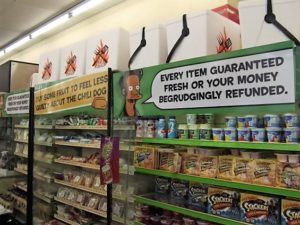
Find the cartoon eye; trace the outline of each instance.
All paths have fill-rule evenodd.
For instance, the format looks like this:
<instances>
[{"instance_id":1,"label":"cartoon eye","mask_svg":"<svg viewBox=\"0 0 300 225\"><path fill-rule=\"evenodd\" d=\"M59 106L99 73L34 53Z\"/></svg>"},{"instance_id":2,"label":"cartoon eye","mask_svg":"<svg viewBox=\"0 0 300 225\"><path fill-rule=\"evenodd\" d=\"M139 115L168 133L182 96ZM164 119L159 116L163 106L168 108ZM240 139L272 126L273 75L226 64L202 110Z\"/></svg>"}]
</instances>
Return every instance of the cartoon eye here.
<instances>
[{"instance_id":1,"label":"cartoon eye","mask_svg":"<svg viewBox=\"0 0 300 225\"><path fill-rule=\"evenodd\" d=\"M132 85L131 87L130 85L128 88L129 91L132 91L133 89Z\"/></svg>"},{"instance_id":2,"label":"cartoon eye","mask_svg":"<svg viewBox=\"0 0 300 225\"><path fill-rule=\"evenodd\" d=\"M140 88L140 86L138 84L136 87L136 90L139 90Z\"/></svg>"}]
</instances>

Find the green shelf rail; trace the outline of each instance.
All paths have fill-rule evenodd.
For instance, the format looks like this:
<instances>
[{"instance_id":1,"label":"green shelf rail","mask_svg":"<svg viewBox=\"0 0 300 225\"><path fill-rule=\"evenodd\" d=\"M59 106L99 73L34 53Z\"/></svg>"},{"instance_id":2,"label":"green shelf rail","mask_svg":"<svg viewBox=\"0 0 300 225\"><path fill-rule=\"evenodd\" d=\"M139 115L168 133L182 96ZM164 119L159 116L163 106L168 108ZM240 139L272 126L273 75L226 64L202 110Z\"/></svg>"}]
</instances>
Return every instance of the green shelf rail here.
<instances>
[{"instance_id":1,"label":"green shelf rail","mask_svg":"<svg viewBox=\"0 0 300 225\"><path fill-rule=\"evenodd\" d=\"M284 188L276 187L272 187L266 186L247 183L225 180L213 178L208 178L190 175L188 175L180 173L174 173L166 171L161 170L149 169L139 167L135 167L135 172L145 174L158 176L170 178L202 183L210 185L220 186L221 187L232 188L247 191L258 192L267 194L271 194L281 196L295 198L300 198L300 190Z\"/></svg>"},{"instance_id":2,"label":"green shelf rail","mask_svg":"<svg viewBox=\"0 0 300 225\"><path fill-rule=\"evenodd\" d=\"M280 143L258 142L243 142L235 141L237 142L221 141L206 140L190 139L178 139L158 138L142 138L134 140L137 143L141 143L139 142L153 144L176 145L192 146L203 147L226 148L252 149L268 150L275 151L295 151L300 152L300 142L299 144L295 143Z\"/></svg>"},{"instance_id":3,"label":"green shelf rail","mask_svg":"<svg viewBox=\"0 0 300 225\"><path fill-rule=\"evenodd\" d=\"M135 201L139 203L164 209L183 214L184 215L199 219L226 225L248 225L248 223L246 223L229 219L221 217L206 213L201 212L178 206L177 206L167 203L162 202L155 200L142 196L135 196Z\"/></svg>"}]
</instances>

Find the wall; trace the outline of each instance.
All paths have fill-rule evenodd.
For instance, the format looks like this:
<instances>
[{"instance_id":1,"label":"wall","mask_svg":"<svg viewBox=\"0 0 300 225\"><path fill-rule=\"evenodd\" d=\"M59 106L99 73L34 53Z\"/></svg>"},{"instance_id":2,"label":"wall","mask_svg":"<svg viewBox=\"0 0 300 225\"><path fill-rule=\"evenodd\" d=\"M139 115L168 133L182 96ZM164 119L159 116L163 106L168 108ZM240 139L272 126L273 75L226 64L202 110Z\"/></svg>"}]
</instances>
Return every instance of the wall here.
<instances>
[{"instance_id":1,"label":"wall","mask_svg":"<svg viewBox=\"0 0 300 225\"><path fill-rule=\"evenodd\" d=\"M149 25L155 25L172 19L180 16L185 13L189 13L212 8L222 5L227 4L228 0L128 0L120 4L81 22L70 28L41 41L15 54L8 58L3 59L0 61L0 65L10 59L35 63L39 63L39 57L42 53L59 48L80 40L85 39L88 37L103 31L119 26L129 30Z\"/></svg>"}]
</instances>

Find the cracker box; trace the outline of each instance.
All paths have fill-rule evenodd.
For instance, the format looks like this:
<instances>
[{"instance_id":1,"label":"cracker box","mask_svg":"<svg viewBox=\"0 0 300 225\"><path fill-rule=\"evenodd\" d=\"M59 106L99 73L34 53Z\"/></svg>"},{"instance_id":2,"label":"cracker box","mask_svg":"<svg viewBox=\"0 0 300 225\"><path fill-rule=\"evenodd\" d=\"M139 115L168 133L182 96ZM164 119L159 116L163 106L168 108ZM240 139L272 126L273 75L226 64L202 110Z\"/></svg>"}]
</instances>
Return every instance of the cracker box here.
<instances>
[{"instance_id":1,"label":"cracker box","mask_svg":"<svg viewBox=\"0 0 300 225\"><path fill-rule=\"evenodd\" d=\"M156 167L157 154L157 150L153 147L149 146L135 146L134 149L134 165L138 167L148 168L151 169L155 169Z\"/></svg>"},{"instance_id":2,"label":"cracker box","mask_svg":"<svg viewBox=\"0 0 300 225\"><path fill-rule=\"evenodd\" d=\"M287 199L282 199L281 206L281 225L300 225L300 201L291 200Z\"/></svg>"},{"instance_id":3,"label":"cracker box","mask_svg":"<svg viewBox=\"0 0 300 225\"><path fill-rule=\"evenodd\" d=\"M39 73L38 84L50 82L59 80L60 62L60 50L56 50L40 55L39 66Z\"/></svg>"},{"instance_id":4,"label":"cracker box","mask_svg":"<svg viewBox=\"0 0 300 225\"><path fill-rule=\"evenodd\" d=\"M273 225L280 224L280 216L279 199L275 197L263 196L255 194L243 193L241 193L241 204L240 202L241 210L241 220L245 222L260 225Z\"/></svg>"},{"instance_id":5,"label":"cracker box","mask_svg":"<svg viewBox=\"0 0 300 225\"><path fill-rule=\"evenodd\" d=\"M218 167L218 178L230 180L232 180L233 176L233 167L235 159L233 156L219 156Z\"/></svg>"},{"instance_id":6,"label":"cracker box","mask_svg":"<svg viewBox=\"0 0 300 225\"><path fill-rule=\"evenodd\" d=\"M204 177L215 178L217 177L218 165L218 157L216 156L201 156L199 165L200 167L200 171L199 175Z\"/></svg>"},{"instance_id":7,"label":"cracker box","mask_svg":"<svg viewBox=\"0 0 300 225\"><path fill-rule=\"evenodd\" d=\"M162 170L173 172L180 172L181 164L181 155L180 157L179 153L175 152L166 151L162 149L158 149L159 155L159 169Z\"/></svg>"},{"instance_id":8,"label":"cracker box","mask_svg":"<svg viewBox=\"0 0 300 225\"><path fill-rule=\"evenodd\" d=\"M159 200L161 200L168 201L170 192L171 180L170 178L160 177L156 177L155 180L155 197Z\"/></svg>"},{"instance_id":9,"label":"cracker box","mask_svg":"<svg viewBox=\"0 0 300 225\"><path fill-rule=\"evenodd\" d=\"M188 197L188 207L194 210L195 210L203 212L207 212L208 194L208 187L207 185L198 183L190 182L189 186Z\"/></svg>"},{"instance_id":10,"label":"cracker box","mask_svg":"<svg viewBox=\"0 0 300 225\"><path fill-rule=\"evenodd\" d=\"M188 197L189 183L188 181L179 180L175 179L174 178L171 182L171 202L177 205L181 205L186 206L187 204Z\"/></svg>"},{"instance_id":11,"label":"cracker box","mask_svg":"<svg viewBox=\"0 0 300 225\"><path fill-rule=\"evenodd\" d=\"M199 175L199 168L200 170L199 163L199 155L194 154L190 154L186 153L188 154L184 154L183 158L182 167L182 172L185 174L195 175Z\"/></svg>"},{"instance_id":12,"label":"cracker box","mask_svg":"<svg viewBox=\"0 0 300 225\"><path fill-rule=\"evenodd\" d=\"M300 164L298 163L285 163L277 162L276 179L276 185L281 187L292 188L300 190Z\"/></svg>"},{"instance_id":13,"label":"cracker box","mask_svg":"<svg viewBox=\"0 0 300 225\"><path fill-rule=\"evenodd\" d=\"M237 157L236 157L234 161L233 170L233 180L245 182L252 182L253 172L252 173L253 167L253 161L252 159L248 159Z\"/></svg>"},{"instance_id":14,"label":"cracker box","mask_svg":"<svg viewBox=\"0 0 300 225\"><path fill-rule=\"evenodd\" d=\"M208 190L208 213L223 217L239 220L240 218L240 194L238 191L232 190L223 189L219 188L209 187Z\"/></svg>"},{"instance_id":15,"label":"cracker box","mask_svg":"<svg viewBox=\"0 0 300 225\"><path fill-rule=\"evenodd\" d=\"M253 163L253 174L252 172L253 178L253 183L270 186L274 186L276 181L276 161L272 159L255 159Z\"/></svg>"}]
</instances>

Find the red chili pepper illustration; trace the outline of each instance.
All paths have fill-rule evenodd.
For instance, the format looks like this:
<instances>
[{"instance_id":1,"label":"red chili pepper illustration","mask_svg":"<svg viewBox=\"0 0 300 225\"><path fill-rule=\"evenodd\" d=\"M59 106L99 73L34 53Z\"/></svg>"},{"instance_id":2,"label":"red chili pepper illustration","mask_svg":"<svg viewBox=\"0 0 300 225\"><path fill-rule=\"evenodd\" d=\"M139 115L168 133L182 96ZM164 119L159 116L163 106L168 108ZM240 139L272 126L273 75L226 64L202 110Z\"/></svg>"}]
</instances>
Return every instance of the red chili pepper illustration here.
<instances>
[{"instance_id":1,"label":"red chili pepper illustration","mask_svg":"<svg viewBox=\"0 0 300 225\"><path fill-rule=\"evenodd\" d=\"M97 68L105 66L107 64L109 57L109 50L107 45L103 45L102 39L101 41L100 39L100 43L97 47L94 53L95 55L95 57L93 57L93 62L92 66Z\"/></svg>"},{"instance_id":2,"label":"red chili pepper illustration","mask_svg":"<svg viewBox=\"0 0 300 225\"><path fill-rule=\"evenodd\" d=\"M52 63L47 57L47 60L43 68L42 79L45 80L49 80L52 75Z\"/></svg>"},{"instance_id":3,"label":"red chili pepper illustration","mask_svg":"<svg viewBox=\"0 0 300 225\"><path fill-rule=\"evenodd\" d=\"M65 68L65 74L68 75L73 75L75 73L76 69L76 63L77 65L76 58L77 60L76 54L75 56L71 50L71 53L66 62L67 64Z\"/></svg>"},{"instance_id":4,"label":"red chili pepper illustration","mask_svg":"<svg viewBox=\"0 0 300 225\"><path fill-rule=\"evenodd\" d=\"M227 52L232 50L232 42L230 38L228 37L227 36L226 29L224 26L224 31L222 34L221 31L217 37L217 40L219 45L216 48L217 53Z\"/></svg>"}]
</instances>

